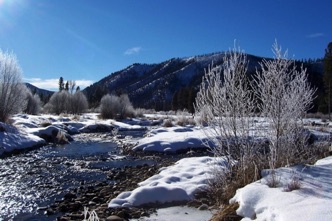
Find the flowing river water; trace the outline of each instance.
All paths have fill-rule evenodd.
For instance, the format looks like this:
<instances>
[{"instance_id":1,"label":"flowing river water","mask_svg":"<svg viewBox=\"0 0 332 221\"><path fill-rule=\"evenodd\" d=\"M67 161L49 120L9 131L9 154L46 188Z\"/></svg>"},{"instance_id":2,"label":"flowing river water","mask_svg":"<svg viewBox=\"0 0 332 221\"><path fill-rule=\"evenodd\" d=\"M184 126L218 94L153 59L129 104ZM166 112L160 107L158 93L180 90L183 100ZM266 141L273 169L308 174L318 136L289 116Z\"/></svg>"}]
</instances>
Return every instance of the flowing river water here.
<instances>
[{"instance_id":1,"label":"flowing river water","mask_svg":"<svg viewBox=\"0 0 332 221\"><path fill-rule=\"evenodd\" d=\"M134 159L128 156L122 156L121 151L112 139L112 133L95 133L93 134L79 134L74 137L74 142L61 146L48 145L41 148L0 159L0 220L55 220L56 214L52 216L46 216L42 208L46 207L63 197L65 193L77 187L83 183L86 184L98 181L107 181L107 176L106 171L117 167L134 166L144 164L154 164L155 162L147 160L142 160ZM132 140L143 135L142 131L135 133L131 132Z\"/></svg>"}]
</instances>

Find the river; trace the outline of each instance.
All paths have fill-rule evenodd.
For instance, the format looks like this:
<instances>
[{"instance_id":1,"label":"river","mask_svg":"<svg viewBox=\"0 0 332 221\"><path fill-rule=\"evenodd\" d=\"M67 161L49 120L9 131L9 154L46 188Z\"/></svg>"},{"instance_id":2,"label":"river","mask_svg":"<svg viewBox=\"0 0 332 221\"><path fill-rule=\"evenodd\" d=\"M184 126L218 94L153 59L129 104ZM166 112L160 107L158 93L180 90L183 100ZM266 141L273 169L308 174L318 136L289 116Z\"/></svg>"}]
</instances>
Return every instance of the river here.
<instances>
[{"instance_id":1,"label":"river","mask_svg":"<svg viewBox=\"0 0 332 221\"><path fill-rule=\"evenodd\" d=\"M59 200L69 191L83 184L87 184L99 181L107 181L107 176L106 171L116 167L133 166L143 164L153 164L154 162L143 160L135 160L128 156L122 156L121 151L113 140L111 133L95 133L91 134L80 134L74 136L74 142L61 146L50 145L30 151L7 157L0 159L0 220L54 220L58 214L46 217L44 208ZM143 131L130 134L132 139L136 139L143 135Z\"/></svg>"}]
</instances>

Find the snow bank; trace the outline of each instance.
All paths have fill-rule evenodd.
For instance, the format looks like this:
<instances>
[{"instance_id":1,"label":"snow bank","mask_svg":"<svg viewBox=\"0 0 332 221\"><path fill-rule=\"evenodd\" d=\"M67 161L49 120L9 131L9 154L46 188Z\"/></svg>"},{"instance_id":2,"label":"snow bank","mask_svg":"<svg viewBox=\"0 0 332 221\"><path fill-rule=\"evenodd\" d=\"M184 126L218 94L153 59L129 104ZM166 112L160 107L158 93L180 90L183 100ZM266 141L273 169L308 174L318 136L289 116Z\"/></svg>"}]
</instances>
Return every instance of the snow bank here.
<instances>
[{"instance_id":1,"label":"snow bank","mask_svg":"<svg viewBox=\"0 0 332 221\"><path fill-rule=\"evenodd\" d=\"M34 135L20 132L19 130L12 126L0 122L0 155L16 150L23 149L46 144L45 140L42 139Z\"/></svg>"},{"instance_id":2,"label":"snow bank","mask_svg":"<svg viewBox=\"0 0 332 221\"><path fill-rule=\"evenodd\" d=\"M176 152L180 150L206 148L204 144L207 140L206 136L200 128L196 127L182 127L178 126L178 127L165 128L161 128L153 130L151 130L147 137L140 139L138 144L132 149L138 152L138 150L142 151L163 152Z\"/></svg>"},{"instance_id":3,"label":"snow bank","mask_svg":"<svg viewBox=\"0 0 332 221\"><path fill-rule=\"evenodd\" d=\"M109 203L109 207L125 207L140 206L152 203L158 203L179 202L193 200L193 194L207 187L207 182L212 173L213 170L216 166L221 167L225 166L226 162L224 158L202 157L193 157L191 158L185 158L178 161L174 165L161 169L159 173L138 184L140 186L132 191L124 192L119 195Z\"/></svg>"},{"instance_id":4,"label":"snow bank","mask_svg":"<svg viewBox=\"0 0 332 221\"><path fill-rule=\"evenodd\" d=\"M236 194L230 201L230 203L238 202L240 205L236 213L246 218L241 220L272 220L276 221L283 220L298 220L305 221L318 220L322 221L327 220L332 220L332 210L331 206L332 200L332 156L318 161L314 166L300 166L289 168L281 168L276 170L277 178L281 180L277 188L271 188L266 185L271 176L266 173L263 179L237 190ZM293 179L299 179L300 183L300 189L291 191L287 191L287 185L291 183Z\"/></svg>"}]
</instances>

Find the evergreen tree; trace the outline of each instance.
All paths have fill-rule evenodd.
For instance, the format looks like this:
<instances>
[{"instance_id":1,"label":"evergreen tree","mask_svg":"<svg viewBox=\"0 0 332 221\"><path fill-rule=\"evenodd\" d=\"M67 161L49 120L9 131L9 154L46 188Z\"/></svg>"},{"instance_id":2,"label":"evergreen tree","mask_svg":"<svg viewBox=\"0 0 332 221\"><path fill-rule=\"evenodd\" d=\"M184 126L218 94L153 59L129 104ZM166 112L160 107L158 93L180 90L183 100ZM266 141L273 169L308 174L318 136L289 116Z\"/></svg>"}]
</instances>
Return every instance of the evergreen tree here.
<instances>
[{"instance_id":1,"label":"evergreen tree","mask_svg":"<svg viewBox=\"0 0 332 221\"><path fill-rule=\"evenodd\" d=\"M64 88L64 81L63 77L60 77L59 82L59 91L61 92Z\"/></svg>"},{"instance_id":2,"label":"evergreen tree","mask_svg":"<svg viewBox=\"0 0 332 221\"><path fill-rule=\"evenodd\" d=\"M190 87L189 89L188 104L187 109L190 113L194 113L195 112L194 108L194 104L196 96L196 92L194 88L195 87Z\"/></svg>"},{"instance_id":3,"label":"evergreen tree","mask_svg":"<svg viewBox=\"0 0 332 221\"><path fill-rule=\"evenodd\" d=\"M69 91L69 82L67 81L65 85L65 90L68 91Z\"/></svg>"},{"instance_id":4,"label":"evergreen tree","mask_svg":"<svg viewBox=\"0 0 332 221\"><path fill-rule=\"evenodd\" d=\"M172 101L172 110L176 111L177 109L178 111L178 99L179 91L176 91L173 96Z\"/></svg>"},{"instance_id":5,"label":"evergreen tree","mask_svg":"<svg viewBox=\"0 0 332 221\"><path fill-rule=\"evenodd\" d=\"M325 89L325 100L327 104L329 116L330 119L331 106L332 100L332 43L331 41L328 45L328 47L325 51L324 62L324 73L323 77Z\"/></svg>"}]
</instances>

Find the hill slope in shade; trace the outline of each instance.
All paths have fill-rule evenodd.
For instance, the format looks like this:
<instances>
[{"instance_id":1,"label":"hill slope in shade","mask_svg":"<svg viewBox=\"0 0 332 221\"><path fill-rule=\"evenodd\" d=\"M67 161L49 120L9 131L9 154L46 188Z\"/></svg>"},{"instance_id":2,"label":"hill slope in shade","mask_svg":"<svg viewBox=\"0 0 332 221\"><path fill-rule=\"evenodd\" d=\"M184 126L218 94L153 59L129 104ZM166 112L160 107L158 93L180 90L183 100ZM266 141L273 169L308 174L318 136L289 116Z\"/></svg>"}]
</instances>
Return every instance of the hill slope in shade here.
<instances>
[{"instance_id":1,"label":"hill slope in shade","mask_svg":"<svg viewBox=\"0 0 332 221\"><path fill-rule=\"evenodd\" d=\"M127 93L135 107L150 108L154 108L158 110L167 110L171 109L171 103L174 94L183 88L192 88L196 91L198 90L198 86L201 82L205 69L212 64L217 65L221 64L225 53L213 53L205 55L183 58L175 58L156 64L134 64L120 71L114 73L104 78L88 87L84 90L88 97L90 103L94 103L99 102L101 97L105 94L110 93L118 94ZM254 70L262 58L250 55L247 56L250 61L249 69Z\"/></svg>"}]
</instances>

